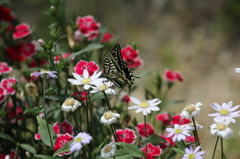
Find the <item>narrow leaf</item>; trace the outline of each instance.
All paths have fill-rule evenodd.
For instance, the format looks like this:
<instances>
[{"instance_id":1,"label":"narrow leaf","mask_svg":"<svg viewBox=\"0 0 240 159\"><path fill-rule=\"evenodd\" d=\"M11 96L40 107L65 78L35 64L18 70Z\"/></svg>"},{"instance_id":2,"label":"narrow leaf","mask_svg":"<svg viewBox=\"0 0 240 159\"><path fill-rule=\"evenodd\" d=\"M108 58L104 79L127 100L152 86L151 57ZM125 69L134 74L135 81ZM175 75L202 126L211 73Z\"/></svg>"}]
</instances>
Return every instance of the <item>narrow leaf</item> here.
<instances>
[{"instance_id":1,"label":"narrow leaf","mask_svg":"<svg viewBox=\"0 0 240 159\"><path fill-rule=\"evenodd\" d=\"M70 141L65 145L56 151L53 156L55 156L61 153L68 152L70 151L70 144L75 140L72 140Z\"/></svg>"},{"instance_id":2,"label":"narrow leaf","mask_svg":"<svg viewBox=\"0 0 240 159\"><path fill-rule=\"evenodd\" d=\"M36 157L43 159L61 159L59 157L55 157L46 155L33 155Z\"/></svg>"},{"instance_id":3,"label":"narrow leaf","mask_svg":"<svg viewBox=\"0 0 240 159\"><path fill-rule=\"evenodd\" d=\"M14 142L12 143L16 143L15 139L8 135L1 132L0 133L0 138L1 138Z\"/></svg>"},{"instance_id":4,"label":"narrow leaf","mask_svg":"<svg viewBox=\"0 0 240 159\"><path fill-rule=\"evenodd\" d=\"M165 140L159 136L155 134L151 135L149 135L146 139L148 142L153 143L163 143L167 141Z\"/></svg>"},{"instance_id":5,"label":"narrow leaf","mask_svg":"<svg viewBox=\"0 0 240 159\"><path fill-rule=\"evenodd\" d=\"M35 115L40 113L44 112L44 109L46 108L38 106L33 108L28 108L24 110L23 114L30 113Z\"/></svg>"},{"instance_id":6,"label":"narrow leaf","mask_svg":"<svg viewBox=\"0 0 240 159\"><path fill-rule=\"evenodd\" d=\"M130 144L121 142L119 142L115 144L122 146L124 150L128 152L130 154L135 157L145 157L145 155L140 149L140 148L135 145Z\"/></svg>"},{"instance_id":7,"label":"narrow leaf","mask_svg":"<svg viewBox=\"0 0 240 159\"><path fill-rule=\"evenodd\" d=\"M36 154L36 152L35 148L28 144L20 144L20 147L25 150L28 151L33 154Z\"/></svg>"},{"instance_id":8,"label":"narrow leaf","mask_svg":"<svg viewBox=\"0 0 240 159\"><path fill-rule=\"evenodd\" d=\"M178 148L172 148L174 151L183 156L185 153L186 152Z\"/></svg>"}]
</instances>

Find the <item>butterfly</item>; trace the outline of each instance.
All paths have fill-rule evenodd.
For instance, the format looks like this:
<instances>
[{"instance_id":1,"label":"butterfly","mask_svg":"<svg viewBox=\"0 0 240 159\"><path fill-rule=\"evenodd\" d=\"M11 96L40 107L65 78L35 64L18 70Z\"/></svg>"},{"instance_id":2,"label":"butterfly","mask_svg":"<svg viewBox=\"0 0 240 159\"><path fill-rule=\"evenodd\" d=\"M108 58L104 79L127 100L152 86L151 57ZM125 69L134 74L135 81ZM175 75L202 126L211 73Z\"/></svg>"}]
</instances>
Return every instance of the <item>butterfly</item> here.
<instances>
[{"instance_id":1,"label":"butterfly","mask_svg":"<svg viewBox=\"0 0 240 159\"><path fill-rule=\"evenodd\" d=\"M132 71L127 65L125 61L124 62L121 53L121 48L119 44L117 44L113 47L112 52L106 52L104 58L104 69L105 77L116 85L120 88L123 88L122 84L127 84L125 85L131 86L133 83L134 85L133 80L136 78L141 78L139 77L133 76L133 72Z\"/></svg>"}]
</instances>

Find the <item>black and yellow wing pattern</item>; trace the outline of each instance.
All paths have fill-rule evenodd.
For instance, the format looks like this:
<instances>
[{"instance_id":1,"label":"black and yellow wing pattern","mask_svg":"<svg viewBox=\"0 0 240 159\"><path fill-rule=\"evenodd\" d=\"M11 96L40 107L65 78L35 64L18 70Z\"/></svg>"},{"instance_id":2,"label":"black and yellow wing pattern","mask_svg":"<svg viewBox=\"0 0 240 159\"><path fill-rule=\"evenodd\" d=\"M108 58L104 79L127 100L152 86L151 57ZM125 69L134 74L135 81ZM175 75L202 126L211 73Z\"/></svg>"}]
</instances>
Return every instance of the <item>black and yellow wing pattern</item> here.
<instances>
[{"instance_id":1,"label":"black and yellow wing pattern","mask_svg":"<svg viewBox=\"0 0 240 159\"><path fill-rule=\"evenodd\" d=\"M133 84L133 80L140 77L133 76L133 75L132 71L123 60L121 53L121 48L119 44L116 44L113 48L112 52L106 52L104 58L104 69L105 77L116 85L120 88L123 88L122 84L126 84L126 85L130 86Z\"/></svg>"}]
</instances>

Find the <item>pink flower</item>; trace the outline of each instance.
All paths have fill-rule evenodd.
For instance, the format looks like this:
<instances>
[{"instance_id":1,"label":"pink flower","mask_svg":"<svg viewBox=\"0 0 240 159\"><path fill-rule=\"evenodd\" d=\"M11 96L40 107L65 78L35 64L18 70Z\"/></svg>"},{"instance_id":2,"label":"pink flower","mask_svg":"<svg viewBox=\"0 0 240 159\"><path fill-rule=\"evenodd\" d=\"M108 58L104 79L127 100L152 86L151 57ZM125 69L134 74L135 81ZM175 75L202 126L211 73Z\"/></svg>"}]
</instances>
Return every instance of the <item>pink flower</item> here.
<instances>
[{"instance_id":1,"label":"pink flower","mask_svg":"<svg viewBox=\"0 0 240 159\"><path fill-rule=\"evenodd\" d=\"M130 129L126 128L126 129L121 130L123 129L116 130L116 134L117 136L118 142L123 142L133 144L135 143L135 138L138 136L136 136L134 131Z\"/></svg>"},{"instance_id":2,"label":"pink flower","mask_svg":"<svg viewBox=\"0 0 240 159\"><path fill-rule=\"evenodd\" d=\"M0 154L0 159L14 159L15 154L15 151L13 150L12 149L8 155ZM20 157L16 155L16 158L15 159L20 159Z\"/></svg>"},{"instance_id":3,"label":"pink flower","mask_svg":"<svg viewBox=\"0 0 240 159\"><path fill-rule=\"evenodd\" d=\"M99 32L100 24L96 22L93 16L87 16L83 17L78 17L76 23L76 24L78 27L78 29L83 36L88 38L88 40L92 40L96 38L99 34Z\"/></svg>"},{"instance_id":4,"label":"pink flower","mask_svg":"<svg viewBox=\"0 0 240 159\"><path fill-rule=\"evenodd\" d=\"M191 136L187 136L185 142L190 143L196 142L194 136L192 134Z\"/></svg>"},{"instance_id":5,"label":"pink flower","mask_svg":"<svg viewBox=\"0 0 240 159\"><path fill-rule=\"evenodd\" d=\"M8 73L12 71L12 67L8 66L9 65L5 62L0 62L0 75L4 73Z\"/></svg>"},{"instance_id":6,"label":"pink flower","mask_svg":"<svg viewBox=\"0 0 240 159\"><path fill-rule=\"evenodd\" d=\"M145 127L145 123L141 123L137 125L136 128L138 132L141 137L146 137ZM152 126L153 125L151 125L147 123L146 122L146 127L147 135L151 135L154 134L154 130Z\"/></svg>"},{"instance_id":7,"label":"pink flower","mask_svg":"<svg viewBox=\"0 0 240 159\"><path fill-rule=\"evenodd\" d=\"M5 89L4 88L0 86L0 104L4 101L5 97Z\"/></svg>"},{"instance_id":8,"label":"pink flower","mask_svg":"<svg viewBox=\"0 0 240 159\"><path fill-rule=\"evenodd\" d=\"M73 97L78 99L79 101L86 102L88 93L86 91L82 91L80 92L74 92L72 95Z\"/></svg>"},{"instance_id":9,"label":"pink flower","mask_svg":"<svg viewBox=\"0 0 240 159\"><path fill-rule=\"evenodd\" d=\"M12 21L14 18L12 14L11 16L11 10L8 8L4 6L0 6L0 21Z\"/></svg>"},{"instance_id":10,"label":"pink flower","mask_svg":"<svg viewBox=\"0 0 240 159\"><path fill-rule=\"evenodd\" d=\"M192 120L183 118L179 115L176 115L172 117L172 125L178 124L181 125L187 124Z\"/></svg>"},{"instance_id":11,"label":"pink flower","mask_svg":"<svg viewBox=\"0 0 240 159\"><path fill-rule=\"evenodd\" d=\"M41 138L40 134L35 134L34 136L35 140L41 140Z\"/></svg>"},{"instance_id":12,"label":"pink flower","mask_svg":"<svg viewBox=\"0 0 240 159\"><path fill-rule=\"evenodd\" d=\"M68 134L62 134L58 135L56 141L54 145L54 151L56 151L65 145L70 141L74 139L71 135L67 133ZM69 152L66 152L58 154L58 156L61 156L71 154L70 150Z\"/></svg>"},{"instance_id":13,"label":"pink flower","mask_svg":"<svg viewBox=\"0 0 240 159\"><path fill-rule=\"evenodd\" d=\"M62 60L60 59L65 59L69 57L71 54L72 53L63 53L62 55L58 55L54 56L54 63L58 63ZM73 57L70 59L72 60L75 58Z\"/></svg>"},{"instance_id":14,"label":"pink flower","mask_svg":"<svg viewBox=\"0 0 240 159\"><path fill-rule=\"evenodd\" d=\"M128 63L133 63L136 57L137 59L138 55L138 50L134 50L131 46L127 45L129 46L124 47L126 48L121 49L121 53L124 61L126 61Z\"/></svg>"},{"instance_id":15,"label":"pink flower","mask_svg":"<svg viewBox=\"0 0 240 159\"><path fill-rule=\"evenodd\" d=\"M143 66L144 62L143 61L140 57L135 58L131 63L128 63L128 67L131 68L138 68L142 66Z\"/></svg>"},{"instance_id":16,"label":"pink flower","mask_svg":"<svg viewBox=\"0 0 240 159\"><path fill-rule=\"evenodd\" d=\"M34 44L30 42L30 43L19 42L19 44L15 46L9 46L7 49L7 54L8 58L14 61L19 61L17 62L23 61L27 59L32 56L32 55L36 53L35 46Z\"/></svg>"},{"instance_id":17,"label":"pink flower","mask_svg":"<svg viewBox=\"0 0 240 159\"><path fill-rule=\"evenodd\" d=\"M166 70L165 70L164 74L164 78L168 80L169 82L173 82L177 80L181 82L183 81L183 76L179 73L181 72L176 71L172 71L168 69Z\"/></svg>"},{"instance_id":18,"label":"pink flower","mask_svg":"<svg viewBox=\"0 0 240 159\"><path fill-rule=\"evenodd\" d=\"M162 149L158 146L154 146L153 144L149 143L147 144L147 148L145 147L141 149L145 154L147 154L147 159L149 159L150 155L152 157L160 156L162 152ZM147 149L147 152L146 151Z\"/></svg>"},{"instance_id":19,"label":"pink flower","mask_svg":"<svg viewBox=\"0 0 240 159\"><path fill-rule=\"evenodd\" d=\"M18 25L15 27L15 32L13 34L13 39L16 39L14 40L19 39L25 37L31 34L30 29L29 31L30 27L28 24L23 23Z\"/></svg>"},{"instance_id":20,"label":"pink flower","mask_svg":"<svg viewBox=\"0 0 240 159\"><path fill-rule=\"evenodd\" d=\"M105 33L103 36L101 43L102 41L102 43L106 43L110 41L113 37L113 35L109 33Z\"/></svg>"},{"instance_id":21,"label":"pink flower","mask_svg":"<svg viewBox=\"0 0 240 159\"><path fill-rule=\"evenodd\" d=\"M54 126L52 126L55 133L58 134L66 134L67 133L73 135L73 126L67 121L65 121L61 123L57 123L57 122L52 125Z\"/></svg>"},{"instance_id":22,"label":"pink flower","mask_svg":"<svg viewBox=\"0 0 240 159\"><path fill-rule=\"evenodd\" d=\"M80 63L79 61L75 67L74 66L74 71L79 75L83 75L83 71L85 68L88 72L90 77L91 76L92 76L94 72L99 70L99 68L97 64L94 63L96 62L90 61L92 62L83 61L85 60L80 60Z\"/></svg>"},{"instance_id":23,"label":"pink flower","mask_svg":"<svg viewBox=\"0 0 240 159\"><path fill-rule=\"evenodd\" d=\"M131 101L130 97L127 93L123 92L122 91L120 95L120 99L122 102L129 103Z\"/></svg>"},{"instance_id":24,"label":"pink flower","mask_svg":"<svg viewBox=\"0 0 240 159\"><path fill-rule=\"evenodd\" d=\"M7 111L7 120L11 121L11 123L14 123L18 120L22 119L23 113L23 108L20 106L15 106L14 108L13 103L9 102L8 104Z\"/></svg>"},{"instance_id":25,"label":"pink flower","mask_svg":"<svg viewBox=\"0 0 240 159\"><path fill-rule=\"evenodd\" d=\"M14 89L13 85L16 84L17 80L14 78L7 78L9 79L5 78L3 80L2 78L0 85L6 92L6 94L11 95L15 94L15 87Z\"/></svg>"},{"instance_id":26,"label":"pink flower","mask_svg":"<svg viewBox=\"0 0 240 159\"><path fill-rule=\"evenodd\" d=\"M161 113L163 114L159 114L156 116L156 120L161 121L163 125L167 126L170 125L171 121L170 115L167 113Z\"/></svg>"}]
</instances>

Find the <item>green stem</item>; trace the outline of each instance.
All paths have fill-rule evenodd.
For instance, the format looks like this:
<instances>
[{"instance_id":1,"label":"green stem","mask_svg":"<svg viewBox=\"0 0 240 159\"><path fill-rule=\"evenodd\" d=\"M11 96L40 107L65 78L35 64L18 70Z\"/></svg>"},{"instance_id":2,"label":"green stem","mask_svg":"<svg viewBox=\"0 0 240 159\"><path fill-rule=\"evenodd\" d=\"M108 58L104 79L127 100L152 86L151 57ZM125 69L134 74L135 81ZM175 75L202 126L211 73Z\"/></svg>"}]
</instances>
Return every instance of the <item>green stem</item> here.
<instances>
[{"instance_id":1,"label":"green stem","mask_svg":"<svg viewBox=\"0 0 240 159\"><path fill-rule=\"evenodd\" d=\"M212 159L214 159L215 154L217 145L219 138L219 136L218 136L214 147L214 150L213 154Z\"/></svg>"},{"instance_id":2,"label":"green stem","mask_svg":"<svg viewBox=\"0 0 240 159\"><path fill-rule=\"evenodd\" d=\"M74 120L78 134L80 132L76 118L76 116L74 112L72 112Z\"/></svg>"},{"instance_id":3,"label":"green stem","mask_svg":"<svg viewBox=\"0 0 240 159\"><path fill-rule=\"evenodd\" d=\"M114 128L111 123L110 127L112 132L112 134L114 137L115 142L118 142L116 133Z\"/></svg>"},{"instance_id":4,"label":"green stem","mask_svg":"<svg viewBox=\"0 0 240 159\"><path fill-rule=\"evenodd\" d=\"M111 107L106 93L104 92L106 91L102 91L105 97L106 102L107 104L108 110L111 110Z\"/></svg>"},{"instance_id":5,"label":"green stem","mask_svg":"<svg viewBox=\"0 0 240 159\"><path fill-rule=\"evenodd\" d=\"M147 127L146 116L144 114L144 123L145 135L147 139ZM147 143L148 143L146 139L145 141L146 149L146 157L147 155L148 150Z\"/></svg>"},{"instance_id":6,"label":"green stem","mask_svg":"<svg viewBox=\"0 0 240 159\"><path fill-rule=\"evenodd\" d=\"M221 159L225 158L224 157L223 148L223 138L221 136L220 140L221 138Z\"/></svg>"},{"instance_id":7,"label":"green stem","mask_svg":"<svg viewBox=\"0 0 240 159\"><path fill-rule=\"evenodd\" d=\"M46 78L46 76L44 73L43 80L43 107L45 107L44 112L45 119L48 132L50 140L51 146L51 147L54 153L53 144L52 137L51 136L49 126L47 119L47 116L45 102L45 84L46 80L45 82Z\"/></svg>"},{"instance_id":8,"label":"green stem","mask_svg":"<svg viewBox=\"0 0 240 159\"><path fill-rule=\"evenodd\" d=\"M193 125L194 123L194 128L195 130L193 132L196 143L196 146L200 146L200 144L197 131L196 124L194 117L192 117ZM200 151L201 151L201 150L200 149Z\"/></svg>"},{"instance_id":9,"label":"green stem","mask_svg":"<svg viewBox=\"0 0 240 159\"><path fill-rule=\"evenodd\" d=\"M14 159L16 159L18 151L19 143L17 143L16 146L15 150L16 150L14 155Z\"/></svg>"}]
</instances>

